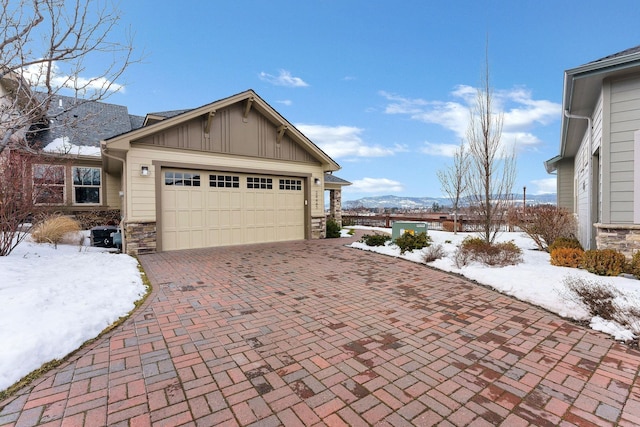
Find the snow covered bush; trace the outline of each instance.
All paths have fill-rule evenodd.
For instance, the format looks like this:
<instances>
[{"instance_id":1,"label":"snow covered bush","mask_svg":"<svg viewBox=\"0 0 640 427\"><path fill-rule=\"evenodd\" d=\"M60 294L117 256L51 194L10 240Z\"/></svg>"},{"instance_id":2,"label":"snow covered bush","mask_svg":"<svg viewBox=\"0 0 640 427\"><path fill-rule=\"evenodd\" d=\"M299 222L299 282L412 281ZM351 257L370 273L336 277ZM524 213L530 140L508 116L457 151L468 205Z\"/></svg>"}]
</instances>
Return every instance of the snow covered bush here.
<instances>
[{"instance_id":1,"label":"snow covered bush","mask_svg":"<svg viewBox=\"0 0 640 427\"><path fill-rule=\"evenodd\" d=\"M633 332L636 336L640 335L640 309L634 301L629 301L626 296L612 285L596 281L574 276L569 276L564 279L563 283L569 292L564 296L571 301L580 303L584 305L591 316L596 316L606 320L615 322Z\"/></svg>"},{"instance_id":2,"label":"snow covered bush","mask_svg":"<svg viewBox=\"0 0 640 427\"><path fill-rule=\"evenodd\" d=\"M561 237L574 237L577 225L574 215L567 210L553 205L538 205L540 206L529 207L524 211L516 212L512 212L510 216L510 220L526 233L536 244L540 250L544 250L549 252L549 246L557 239Z\"/></svg>"},{"instance_id":3,"label":"snow covered bush","mask_svg":"<svg viewBox=\"0 0 640 427\"><path fill-rule=\"evenodd\" d=\"M614 299L620 295L620 292L612 286L603 283L595 280L591 280L576 276L568 276L562 282L569 292L568 299L585 305L588 311L591 316L598 316L608 320L613 320L613 314L615 310Z\"/></svg>"},{"instance_id":4,"label":"snow covered bush","mask_svg":"<svg viewBox=\"0 0 640 427\"><path fill-rule=\"evenodd\" d=\"M416 249L422 249L431 245L431 237L425 232L414 234L410 232L405 232L402 236L398 237L394 242L400 249L400 254L403 254L407 251L412 251Z\"/></svg>"},{"instance_id":5,"label":"snow covered bush","mask_svg":"<svg viewBox=\"0 0 640 427\"><path fill-rule=\"evenodd\" d=\"M498 266L515 265L522 262L522 251L513 241L496 243L491 244L485 242L485 240L479 237L466 237L456 251L454 258L457 267L460 268L472 262L479 262L486 265L493 266Z\"/></svg>"},{"instance_id":6,"label":"snow covered bush","mask_svg":"<svg viewBox=\"0 0 640 427\"><path fill-rule=\"evenodd\" d=\"M625 270L626 260L625 256L621 252L611 249L604 249L600 250L589 250L584 253L584 257L582 267L586 270L592 273L603 276L618 276Z\"/></svg>"},{"instance_id":7,"label":"snow covered bush","mask_svg":"<svg viewBox=\"0 0 640 427\"><path fill-rule=\"evenodd\" d=\"M446 256L446 252L441 244L431 245L425 250L423 259L425 263L429 263L442 258Z\"/></svg>"},{"instance_id":8,"label":"snow covered bush","mask_svg":"<svg viewBox=\"0 0 640 427\"><path fill-rule=\"evenodd\" d=\"M78 236L74 235L81 230L79 222L68 216L57 215L50 217L32 229L31 235L33 240L37 243L50 243L56 246L67 239L72 239ZM76 242L68 241L68 243L74 243Z\"/></svg>"}]
</instances>

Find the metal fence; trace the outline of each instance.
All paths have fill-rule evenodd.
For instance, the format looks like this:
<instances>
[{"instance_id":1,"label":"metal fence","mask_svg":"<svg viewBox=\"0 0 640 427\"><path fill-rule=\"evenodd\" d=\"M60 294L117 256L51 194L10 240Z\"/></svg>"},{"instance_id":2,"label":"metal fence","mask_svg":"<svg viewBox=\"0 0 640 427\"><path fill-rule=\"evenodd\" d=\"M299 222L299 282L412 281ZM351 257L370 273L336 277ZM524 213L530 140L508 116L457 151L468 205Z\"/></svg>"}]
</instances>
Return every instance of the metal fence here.
<instances>
[{"instance_id":1,"label":"metal fence","mask_svg":"<svg viewBox=\"0 0 640 427\"><path fill-rule=\"evenodd\" d=\"M343 226L354 225L377 227L391 228L394 222L399 221L417 221L427 223L428 230L443 230L443 223L448 222L453 222L452 218L445 216L439 218L420 216L394 215L342 215L342 220ZM479 220L473 220L466 218L458 218L458 224L462 231L469 232L479 231L482 225ZM520 231L518 227L506 222L500 224L500 231Z\"/></svg>"}]
</instances>

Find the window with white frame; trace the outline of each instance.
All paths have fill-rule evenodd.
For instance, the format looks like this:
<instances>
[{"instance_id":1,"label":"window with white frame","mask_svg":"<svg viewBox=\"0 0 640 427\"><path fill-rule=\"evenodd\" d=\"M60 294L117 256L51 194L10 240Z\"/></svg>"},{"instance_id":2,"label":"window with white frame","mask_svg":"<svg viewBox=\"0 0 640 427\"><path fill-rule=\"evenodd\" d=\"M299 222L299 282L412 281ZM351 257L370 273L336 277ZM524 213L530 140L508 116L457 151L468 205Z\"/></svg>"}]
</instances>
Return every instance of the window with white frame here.
<instances>
[{"instance_id":1,"label":"window with white frame","mask_svg":"<svg viewBox=\"0 0 640 427\"><path fill-rule=\"evenodd\" d=\"M65 166L59 165L35 164L33 167L33 186L32 190L34 203L39 204L64 204L65 174Z\"/></svg>"},{"instance_id":2,"label":"window with white frame","mask_svg":"<svg viewBox=\"0 0 640 427\"><path fill-rule=\"evenodd\" d=\"M78 204L100 204L101 175L101 169L93 167L72 167L73 185L73 203Z\"/></svg>"}]
</instances>

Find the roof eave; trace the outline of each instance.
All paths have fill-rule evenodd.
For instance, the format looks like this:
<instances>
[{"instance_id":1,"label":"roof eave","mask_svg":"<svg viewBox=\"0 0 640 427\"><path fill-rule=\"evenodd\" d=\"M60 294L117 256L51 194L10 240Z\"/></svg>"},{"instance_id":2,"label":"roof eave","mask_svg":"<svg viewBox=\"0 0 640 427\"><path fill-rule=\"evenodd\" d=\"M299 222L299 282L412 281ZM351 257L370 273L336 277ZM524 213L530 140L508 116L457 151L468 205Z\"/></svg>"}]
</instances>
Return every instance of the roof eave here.
<instances>
[{"instance_id":1,"label":"roof eave","mask_svg":"<svg viewBox=\"0 0 640 427\"><path fill-rule=\"evenodd\" d=\"M640 67L640 52L636 52L631 54L588 63L581 66L566 70L564 77L564 87L562 107L563 111L561 126L561 140L559 160L567 156L567 136L571 119L565 113L572 114L574 111L588 107L584 105L576 105L574 96L577 85L586 79L598 77L600 82L605 78L622 72L629 69Z\"/></svg>"}]
</instances>

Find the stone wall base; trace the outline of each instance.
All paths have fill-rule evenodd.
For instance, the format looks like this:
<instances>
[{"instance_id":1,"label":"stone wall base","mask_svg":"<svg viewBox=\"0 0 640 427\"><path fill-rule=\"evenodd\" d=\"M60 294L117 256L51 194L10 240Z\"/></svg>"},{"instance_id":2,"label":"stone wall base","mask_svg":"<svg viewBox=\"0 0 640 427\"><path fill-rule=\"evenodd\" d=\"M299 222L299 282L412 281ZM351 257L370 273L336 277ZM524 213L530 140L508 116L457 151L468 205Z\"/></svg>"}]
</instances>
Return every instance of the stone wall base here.
<instances>
[{"instance_id":1,"label":"stone wall base","mask_svg":"<svg viewBox=\"0 0 640 427\"><path fill-rule=\"evenodd\" d=\"M341 190L330 190L330 215L339 226L342 227L342 217L341 194Z\"/></svg>"},{"instance_id":2,"label":"stone wall base","mask_svg":"<svg viewBox=\"0 0 640 427\"><path fill-rule=\"evenodd\" d=\"M631 258L633 253L640 250L640 225L634 224L602 224L598 223L593 225L596 229L596 244L598 249L614 249L623 253L626 257Z\"/></svg>"},{"instance_id":3,"label":"stone wall base","mask_svg":"<svg viewBox=\"0 0 640 427\"><path fill-rule=\"evenodd\" d=\"M311 239L320 239L325 238L326 234L326 219L323 215L319 217L311 217Z\"/></svg>"},{"instance_id":4,"label":"stone wall base","mask_svg":"<svg viewBox=\"0 0 640 427\"><path fill-rule=\"evenodd\" d=\"M135 256L150 253L156 253L157 230L155 221L152 222L132 222L126 223L124 227L126 243L126 250L127 254Z\"/></svg>"}]
</instances>

